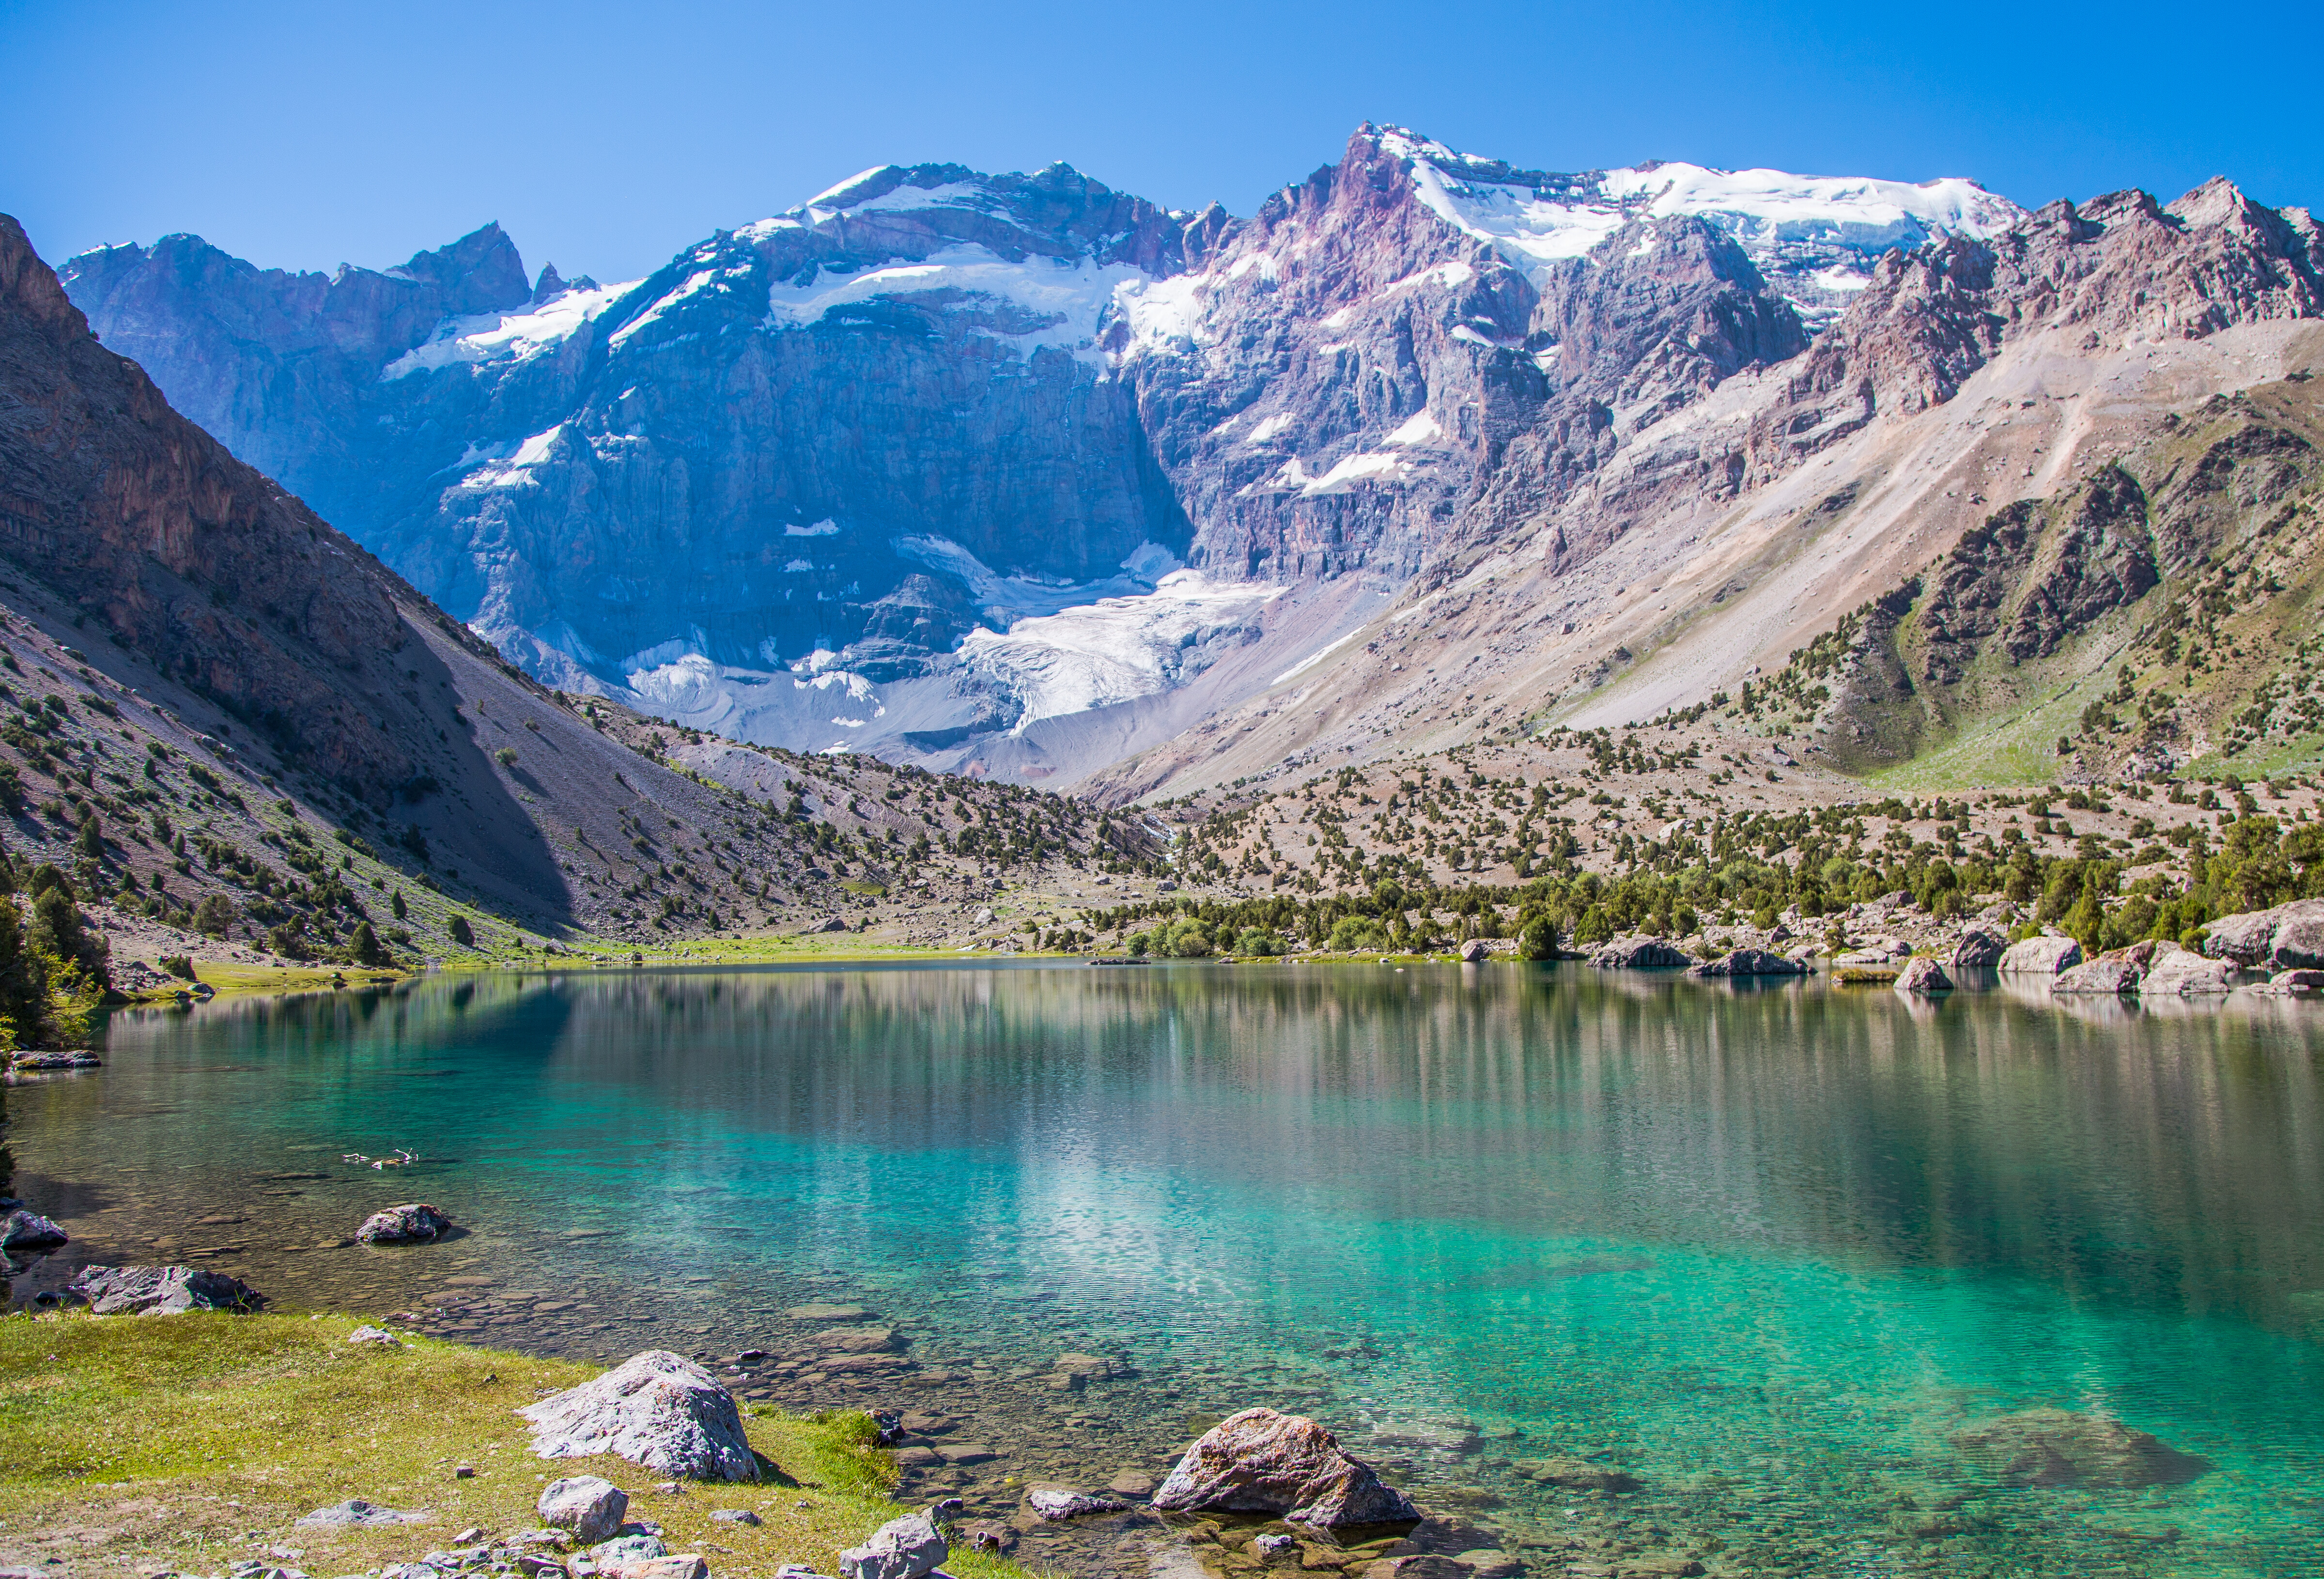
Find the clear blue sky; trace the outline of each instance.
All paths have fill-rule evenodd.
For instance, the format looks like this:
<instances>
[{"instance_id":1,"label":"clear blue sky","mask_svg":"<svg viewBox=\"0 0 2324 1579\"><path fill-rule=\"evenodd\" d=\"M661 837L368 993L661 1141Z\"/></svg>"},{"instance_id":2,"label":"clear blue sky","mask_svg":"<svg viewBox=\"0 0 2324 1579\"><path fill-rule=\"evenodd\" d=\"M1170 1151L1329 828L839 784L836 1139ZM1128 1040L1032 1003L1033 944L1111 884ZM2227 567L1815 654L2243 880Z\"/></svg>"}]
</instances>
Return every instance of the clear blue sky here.
<instances>
[{"instance_id":1,"label":"clear blue sky","mask_svg":"<svg viewBox=\"0 0 2324 1579\"><path fill-rule=\"evenodd\" d=\"M2324 4L2265 1L2213 10L2134 4L1564 5L1489 0L949 4L880 0L792 5L435 4L205 5L0 0L0 199L52 262L93 245L190 230L264 266L387 265L497 217L529 260L611 280L643 273L698 236L778 211L872 163L948 160L996 171L1065 159L1111 184L1176 208L1218 199L1245 215L1270 190L1332 160L1364 118L1408 125L1463 150L1568 171L1656 159L1913 179L1967 175L2027 204L2139 185L2169 198L2219 172L2270 204L2324 204L2324 125L2318 117Z\"/></svg>"}]
</instances>

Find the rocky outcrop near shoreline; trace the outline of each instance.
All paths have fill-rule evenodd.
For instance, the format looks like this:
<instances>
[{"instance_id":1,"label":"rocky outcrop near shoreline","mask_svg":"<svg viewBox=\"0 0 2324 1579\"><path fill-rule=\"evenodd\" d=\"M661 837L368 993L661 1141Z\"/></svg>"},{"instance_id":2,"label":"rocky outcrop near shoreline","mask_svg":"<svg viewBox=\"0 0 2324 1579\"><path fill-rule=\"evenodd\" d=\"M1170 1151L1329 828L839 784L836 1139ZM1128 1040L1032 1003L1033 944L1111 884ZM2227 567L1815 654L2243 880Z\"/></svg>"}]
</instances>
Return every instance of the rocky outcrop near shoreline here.
<instances>
[{"instance_id":1,"label":"rocky outcrop near shoreline","mask_svg":"<svg viewBox=\"0 0 2324 1579\"><path fill-rule=\"evenodd\" d=\"M263 1297L238 1279L217 1271L183 1266L143 1266L113 1267L91 1264L81 1270L69 1286L69 1294L86 1300L93 1315L170 1315L198 1310L244 1312L254 1311L265 1303Z\"/></svg>"},{"instance_id":2,"label":"rocky outcrop near shoreline","mask_svg":"<svg viewBox=\"0 0 2324 1579\"><path fill-rule=\"evenodd\" d=\"M2246 967L2276 970L2324 968L2324 898L2295 900L2267 910L2236 914L2212 921L2204 928L2203 954Z\"/></svg>"}]
</instances>

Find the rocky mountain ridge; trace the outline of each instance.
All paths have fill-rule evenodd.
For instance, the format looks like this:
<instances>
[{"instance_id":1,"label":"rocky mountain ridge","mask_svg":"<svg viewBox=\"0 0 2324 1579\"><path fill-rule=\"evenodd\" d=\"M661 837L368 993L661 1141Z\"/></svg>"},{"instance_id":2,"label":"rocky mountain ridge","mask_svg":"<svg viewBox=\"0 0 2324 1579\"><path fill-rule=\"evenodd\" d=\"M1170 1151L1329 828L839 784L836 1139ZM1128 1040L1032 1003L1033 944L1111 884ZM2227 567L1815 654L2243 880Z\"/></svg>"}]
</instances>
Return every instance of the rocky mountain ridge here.
<instances>
[{"instance_id":1,"label":"rocky mountain ridge","mask_svg":"<svg viewBox=\"0 0 2324 1579\"><path fill-rule=\"evenodd\" d=\"M1005 882L1128 881L1151 868L1157 845L1144 826L1022 788L945 780L868 759L834 762L735 752L748 761L688 761L692 747L614 704L555 692L524 673L170 406L137 365L99 344L13 219L0 217L0 816L10 883L45 863L67 875L78 904L129 950L382 964L679 942L710 934L890 927L961 932Z\"/></svg>"},{"instance_id":2,"label":"rocky mountain ridge","mask_svg":"<svg viewBox=\"0 0 2324 1579\"><path fill-rule=\"evenodd\" d=\"M1378 618L1418 576L1581 490L1617 453L1732 380L1795 359L1888 252L1938 234L1992 235L2020 211L1969 184L1840 181L1665 165L1563 177L1471 158L1399 129L1360 127L1339 162L1273 196L1254 217L1165 212L1066 168L996 178L945 165L878 168L774 218L712 236L643 282L604 288L524 275L496 227L380 274L267 275L181 237L73 259L67 283L111 344L143 359L164 387L536 674L742 738L1065 782L1261 692ZM1586 557L1607 534L1580 530L1566 552Z\"/></svg>"}]
</instances>

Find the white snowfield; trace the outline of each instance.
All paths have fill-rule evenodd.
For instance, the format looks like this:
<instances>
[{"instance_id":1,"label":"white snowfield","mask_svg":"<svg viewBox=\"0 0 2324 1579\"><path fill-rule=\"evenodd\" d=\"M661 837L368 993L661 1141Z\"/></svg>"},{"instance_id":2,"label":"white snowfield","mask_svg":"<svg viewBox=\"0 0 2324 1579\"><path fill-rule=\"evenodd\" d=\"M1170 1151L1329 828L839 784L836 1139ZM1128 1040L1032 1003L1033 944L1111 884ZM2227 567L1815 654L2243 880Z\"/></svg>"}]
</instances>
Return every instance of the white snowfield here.
<instances>
[{"instance_id":1,"label":"white snowfield","mask_svg":"<svg viewBox=\"0 0 2324 1579\"><path fill-rule=\"evenodd\" d=\"M1726 171L1683 162L1611 170L1574 178L1569 193L1471 179L1468 156L1408 132L1391 129L1379 134L1382 150L1406 161L1416 194L1431 210L1465 234L1490 243L1513 263L1536 272L1542 266L1583 257L1612 234L1636 220L1685 215L1697 216L1733 235L1747 251L1759 255L1792 242L1857 255L1858 262L1843 281L1816 282L1826 289L1849 289L1877 254L1922 242L1939 230L1983 237L2006 229L2025 217L2021 207L1965 179L1949 178L1916 183L1868 178L1803 176L1767 169ZM1846 268L1837 258L1827 268Z\"/></svg>"},{"instance_id":2,"label":"white snowfield","mask_svg":"<svg viewBox=\"0 0 2324 1579\"><path fill-rule=\"evenodd\" d=\"M634 281L588 291L571 290L519 313L468 315L443 320L427 341L390 363L381 373L383 382L400 379L413 373L502 359L522 363L562 343L640 283Z\"/></svg>"},{"instance_id":3,"label":"white snowfield","mask_svg":"<svg viewBox=\"0 0 2324 1579\"><path fill-rule=\"evenodd\" d=\"M1190 660L1205 643L1249 626L1262 606L1289 589L1271 584L1214 581L1194 570L1178 570L1164 577L1150 594L1111 597L1015 622L1005 634L982 630L968 633L959 650L961 660L973 672L1014 697L1021 708L1011 733L1020 734L1036 722L1156 695L1180 683Z\"/></svg>"},{"instance_id":4,"label":"white snowfield","mask_svg":"<svg viewBox=\"0 0 2324 1579\"><path fill-rule=\"evenodd\" d=\"M848 307L887 297L952 292L1010 302L1041 320L1038 327L1004 336L1028 354L1044 346L1095 356L1092 349L1102 312L1120 287L1147 279L1142 271L1128 263L1099 264L1086 257L1066 260L1035 257L1014 263L977 244L964 244L914 259L842 275L820 270L807 285L779 283L770 289L766 326L776 330L807 327Z\"/></svg>"}]
</instances>

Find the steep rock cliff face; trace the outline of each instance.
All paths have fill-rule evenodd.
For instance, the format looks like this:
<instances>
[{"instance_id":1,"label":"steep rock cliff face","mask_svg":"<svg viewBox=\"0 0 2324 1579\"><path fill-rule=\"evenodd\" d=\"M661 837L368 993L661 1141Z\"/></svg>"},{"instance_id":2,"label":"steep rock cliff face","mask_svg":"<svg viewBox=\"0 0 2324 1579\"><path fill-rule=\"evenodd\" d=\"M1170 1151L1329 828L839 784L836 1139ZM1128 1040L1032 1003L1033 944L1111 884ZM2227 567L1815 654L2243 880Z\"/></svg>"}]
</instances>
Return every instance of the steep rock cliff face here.
<instances>
[{"instance_id":1,"label":"steep rock cliff face","mask_svg":"<svg viewBox=\"0 0 2324 1579\"><path fill-rule=\"evenodd\" d=\"M341 778L400 782L418 771L407 746L383 733L350 679L392 663L405 633L367 555L172 410L139 367L100 346L14 221L0 216L0 539L10 559L58 591L164 670L212 695Z\"/></svg>"},{"instance_id":2,"label":"steep rock cliff face","mask_svg":"<svg viewBox=\"0 0 2324 1579\"><path fill-rule=\"evenodd\" d=\"M1083 771L1255 692L1343 639L1435 561L1563 504L1613 457L1729 381L1790 358L1863 287L1877 257L1944 229L1987 235L2017 210L1963 181L1909 186L1661 165L1566 177L1469 157L1404 131L1364 126L1339 163L1275 196L1252 217L1163 212L1058 165L1028 176L984 176L954 166L881 167L772 218L706 239L650 280L614 287L524 277L496 229L385 272L293 277L249 270L185 237L75 259L67 280L106 336L148 358L159 380L529 669L749 739L864 750L1026 777ZM1581 524L1563 551L1585 559L1619 533Z\"/></svg>"},{"instance_id":3,"label":"steep rock cliff face","mask_svg":"<svg viewBox=\"0 0 2324 1579\"><path fill-rule=\"evenodd\" d=\"M354 919L369 914L405 954L467 946L445 928L455 905L536 929L656 938L767 919L797 903L827 908L839 895L806 827L646 759L512 668L355 544L171 408L140 367L100 345L13 219L0 215L0 627L6 631L9 716L0 756L32 800L7 824L12 844L62 860L80 814L98 816L115 857L102 877L108 886L133 856L147 868L144 891L180 916L205 891L238 907L237 938L287 922L318 947L344 947ZM407 887L415 938L399 938L380 891L363 878ZM755 845L748 870L720 856L716 838ZM697 873L666 830L682 826L699 843ZM354 837L323 859L313 835L334 827ZM168 848L165 817L194 842ZM306 877L273 870L279 855Z\"/></svg>"}]
</instances>

